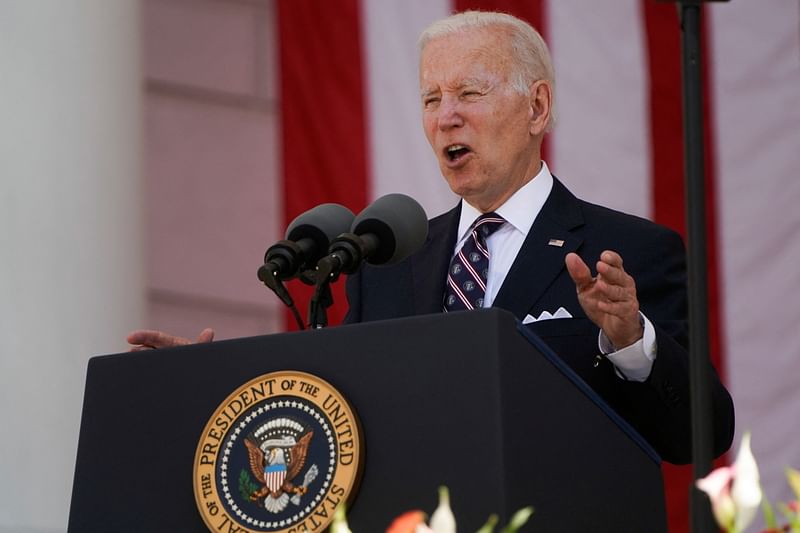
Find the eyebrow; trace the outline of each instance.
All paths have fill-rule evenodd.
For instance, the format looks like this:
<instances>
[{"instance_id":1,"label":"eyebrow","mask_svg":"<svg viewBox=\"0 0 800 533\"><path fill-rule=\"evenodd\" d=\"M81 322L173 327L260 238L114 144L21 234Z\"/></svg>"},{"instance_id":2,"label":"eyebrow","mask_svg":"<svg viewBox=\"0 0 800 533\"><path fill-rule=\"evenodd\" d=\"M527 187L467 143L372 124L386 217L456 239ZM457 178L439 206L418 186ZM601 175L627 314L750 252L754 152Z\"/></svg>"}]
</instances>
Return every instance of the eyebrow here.
<instances>
[{"instance_id":1,"label":"eyebrow","mask_svg":"<svg viewBox=\"0 0 800 533\"><path fill-rule=\"evenodd\" d=\"M476 86L481 88L485 88L492 84L488 80L472 77L474 78L466 78L460 81L457 86L454 87L454 90L459 90L463 89L467 87ZM421 98L427 97L431 95L441 93L440 89L436 88L437 89L428 89L420 92Z\"/></svg>"},{"instance_id":2,"label":"eyebrow","mask_svg":"<svg viewBox=\"0 0 800 533\"><path fill-rule=\"evenodd\" d=\"M488 80L477 78L467 78L462 80L460 84L455 89L462 89L466 87L473 86L484 87L490 84Z\"/></svg>"}]
</instances>

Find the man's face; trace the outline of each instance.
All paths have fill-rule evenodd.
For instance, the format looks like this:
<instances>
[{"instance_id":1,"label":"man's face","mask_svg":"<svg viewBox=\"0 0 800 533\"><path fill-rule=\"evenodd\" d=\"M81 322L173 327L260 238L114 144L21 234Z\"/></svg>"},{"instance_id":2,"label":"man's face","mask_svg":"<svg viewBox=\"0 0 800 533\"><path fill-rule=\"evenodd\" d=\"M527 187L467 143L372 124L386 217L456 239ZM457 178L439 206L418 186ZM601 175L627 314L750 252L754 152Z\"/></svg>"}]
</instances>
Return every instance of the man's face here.
<instances>
[{"instance_id":1,"label":"man's face","mask_svg":"<svg viewBox=\"0 0 800 533\"><path fill-rule=\"evenodd\" d=\"M535 127L535 109L531 98L514 90L510 84L511 56L507 39L496 29L481 29L463 32L429 41L422 54L420 64L420 82L423 110L423 123L426 135L438 159L441 171L453 191L483 212L494 210L538 172L540 161L539 145L541 131Z\"/></svg>"}]
</instances>

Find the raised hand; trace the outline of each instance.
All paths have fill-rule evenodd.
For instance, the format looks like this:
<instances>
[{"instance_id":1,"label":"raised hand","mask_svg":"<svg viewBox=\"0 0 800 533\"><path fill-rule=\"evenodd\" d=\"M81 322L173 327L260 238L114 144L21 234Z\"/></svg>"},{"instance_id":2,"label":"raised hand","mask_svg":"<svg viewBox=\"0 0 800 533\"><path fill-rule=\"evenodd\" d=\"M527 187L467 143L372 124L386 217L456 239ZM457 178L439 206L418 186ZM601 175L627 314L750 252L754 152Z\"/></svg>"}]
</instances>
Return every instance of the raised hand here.
<instances>
[{"instance_id":1,"label":"raised hand","mask_svg":"<svg viewBox=\"0 0 800 533\"><path fill-rule=\"evenodd\" d=\"M590 269L582 259L575 253L568 254L565 259L567 269L576 286L579 303L589 319L602 329L615 348L620 349L628 346L641 339L644 331L640 321L635 281L624 271L622 257L615 252L607 250L602 252L596 267L598 276L592 277Z\"/></svg>"}]
</instances>

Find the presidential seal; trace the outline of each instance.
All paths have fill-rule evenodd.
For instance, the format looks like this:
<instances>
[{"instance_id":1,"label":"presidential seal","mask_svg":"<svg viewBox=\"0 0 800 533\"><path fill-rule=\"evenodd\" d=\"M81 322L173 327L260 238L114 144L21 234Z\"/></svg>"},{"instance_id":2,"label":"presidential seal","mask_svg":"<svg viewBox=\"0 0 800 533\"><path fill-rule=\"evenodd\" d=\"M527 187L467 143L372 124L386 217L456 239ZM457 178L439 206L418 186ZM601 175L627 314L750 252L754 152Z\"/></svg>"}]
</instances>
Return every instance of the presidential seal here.
<instances>
[{"instance_id":1,"label":"presidential seal","mask_svg":"<svg viewBox=\"0 0 800 533\"><path fill-rule=\"evenodd\" d=\"M214 413L203 430L194 459L194 490L196 503L205 523L211 531L295 533L323 531L331 521L335 508L354 496L363 466L363 443L360 428L354 412L340 393L322 379L306 373L291 371L280 371L260 376L243 385L227 397Z\"/></svg>"}]
</instances>

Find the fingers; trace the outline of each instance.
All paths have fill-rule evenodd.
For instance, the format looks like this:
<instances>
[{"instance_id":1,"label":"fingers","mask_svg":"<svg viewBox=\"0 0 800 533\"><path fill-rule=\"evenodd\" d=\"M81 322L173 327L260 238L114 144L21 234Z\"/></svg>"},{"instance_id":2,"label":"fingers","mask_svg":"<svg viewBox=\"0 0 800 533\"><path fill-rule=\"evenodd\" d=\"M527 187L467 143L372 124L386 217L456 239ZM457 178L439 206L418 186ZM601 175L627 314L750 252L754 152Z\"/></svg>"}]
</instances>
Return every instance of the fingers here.
<instances>
[{"instance_id":1,"label":"fingers","mask_svg":"<svg viewBox=\"0 0 800 533\"><path fill-rule=\"evenodd\" d=\"M624 271L622 258L618 253L607 250L601 253L600 259L597 263L597 280L595 288L600 297L595 302L597 309L601 312L633 323L633 317L638 318L639 310L635 282L631 276Z\"/></svg>"},{"instance_id":2,"label":"fingers","mask_svg":"<svg viewBox=\"0 0 800 533\"><path fill-rule=\"evenodd\" d=\"M136 330L127 335L127 342L132 345L131 351L139 351L143 349L164 348L191 344L190 340L185 338L171 335L155 330ZM213 331L210 336L213 338Z\"/></svg>"},{"instance_id":3,"label":"fingers","mask_svg":"<svg viewBox=\"0 0 800 533\"><path fill-rule=\"evenodd\" d=\"M601 253L600 258L596 265L598 275L594 278L589 268L583 260L575 253L568 254L565 259L567 269L576 286L579 297L583 306L594 311L619 317L628 317L633 313L638 313L638 304L635 283L632 277L625 272L621 256L615 252L607 250Z\"/></svg>"},{"instance_id":4,"label":"fingers","mask_svg":"<svg viewBox=\"0 0 800 533\"><path fill-rule=\"evenodd\" d=\"M567 269L577 288L579 302L587 316L591 320L603 330L613 345L623 347L631 344L641 337L642 329L639 320L639 307L634 279L624 271L622 257L615 252L608 250L602 252L596 266L597 276L593 278L588 267L580 257L573 253L568 254L565 259Z\"/></svg>"},{"instance_id":5,"label":"fingers","mask_svg":"<svg viewBox=\"0 0 800 533\"><path fill-rule=\"evenodd\" d=\"M626 284L622 285L621 284L613 283L606 278L599 274L594 288L606 299L611 302L622 302L630 300L632 296L631 291L631 287Z\"/></svg>"},{"instance_id":6,"label":"fingers","mask_svg":"<svg viewBox=\"0 0 800 533\"><path fill-rule=\"evenodd\" d=\"M601 255L600 260L597 264L598 280L597 285L598 289L611 301L623 301L635 299L635 283L632 277L625 272L622 259L617 253L609 251L604 251Z\"/></svg>"},{"instance_id":7,"label":"fingers","mask_svg":"<svg viewBox=\"0 0 800 533\"><path fill-rule=\"evenodd\" d=\"M148 343L158 332L153 330L136 330L129 333L126 339L129 344L136 345L143 345Z\"/></svg>"}]
</instances>

